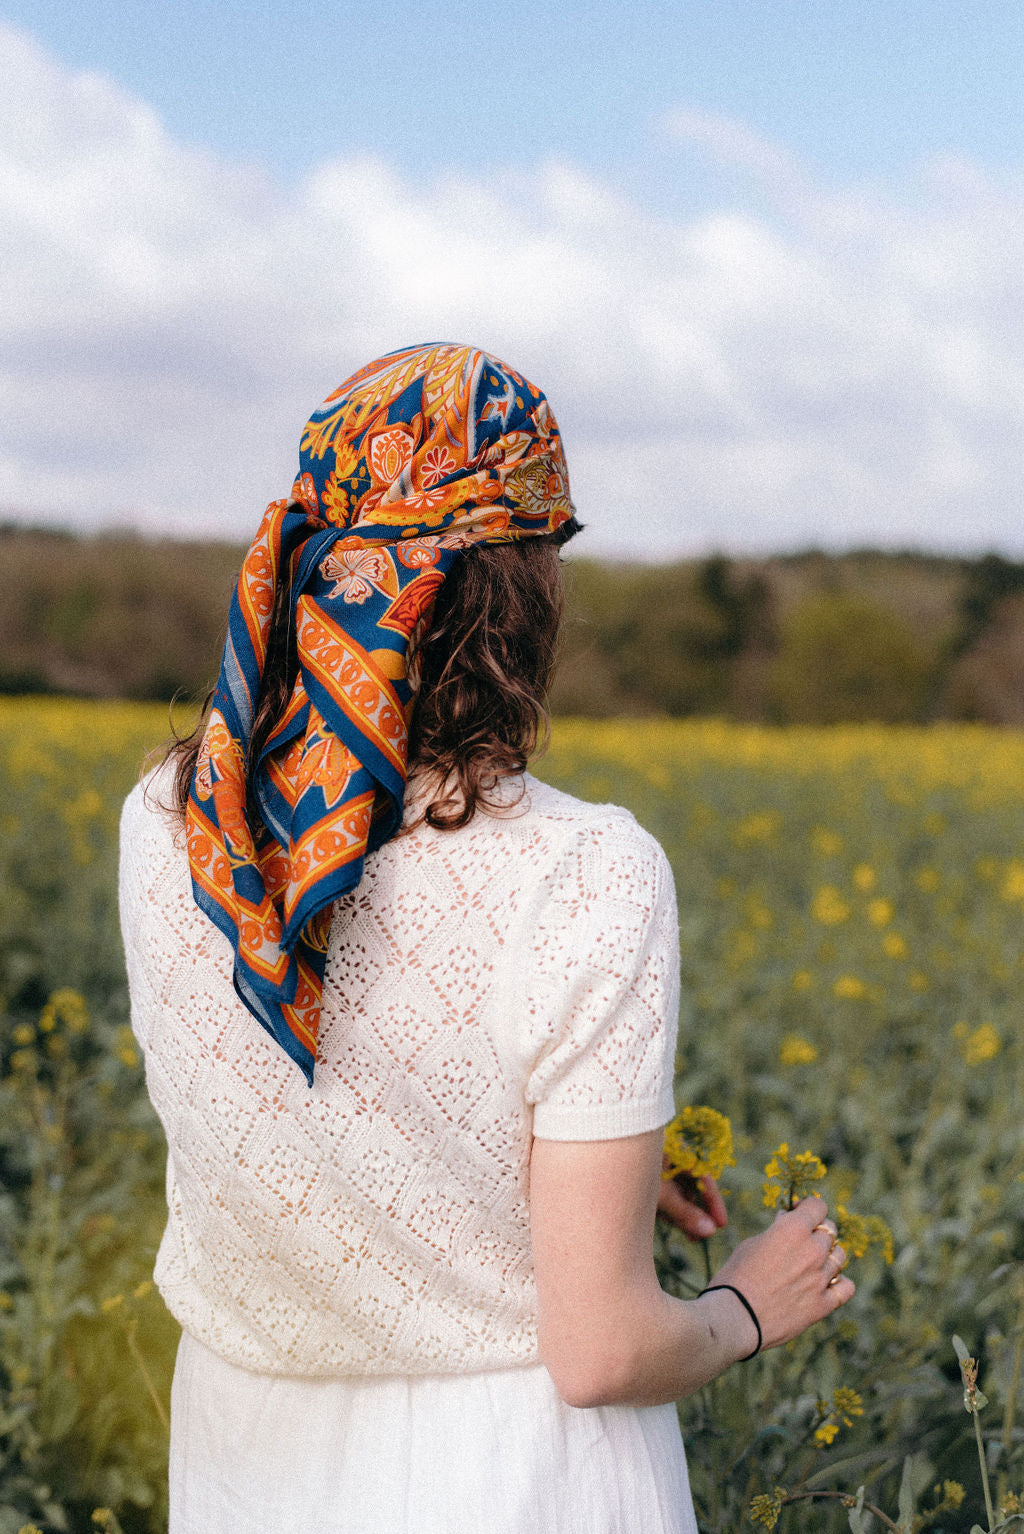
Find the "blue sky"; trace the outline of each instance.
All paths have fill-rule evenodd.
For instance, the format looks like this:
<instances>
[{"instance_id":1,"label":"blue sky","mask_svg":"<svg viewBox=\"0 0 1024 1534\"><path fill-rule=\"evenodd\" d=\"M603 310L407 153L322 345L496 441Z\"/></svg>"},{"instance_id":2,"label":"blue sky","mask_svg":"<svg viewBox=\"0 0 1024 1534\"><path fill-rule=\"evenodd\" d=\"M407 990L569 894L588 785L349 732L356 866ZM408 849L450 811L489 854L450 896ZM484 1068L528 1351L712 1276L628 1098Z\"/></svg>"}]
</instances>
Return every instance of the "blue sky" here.
<instances>
[{"instance_id":1,"label":"blue sky","mask_svg":"<svg viewBox=\"0 0 1024 1534\"><path fill-rule=\"evenodd\" d=\"M144 4L9 3L0 8L0 62L11 85L0 102L0 247L12 285L0 308L0 507L82 525L120 518L154 529L203 530L205 486L216 473L231 487L222 514L226 530L242 532L289 472L294 432L318 398L372 353L427 337L477 340L533 373L555 402L598 550L647 552L876 542L1024 551L1018 492L1024 464L1024 8L1015 2L750 0L620 5L310 5L151 0ZM68 404L56 425L43 403L56 394Z\"/></svg>"},{"instance_id":2,"label":"blue sky","mask_svg":"<svg viewBox=\"0 0 1024 1534\"><path fill-rule=\"evenodd\" d=\"M740 119L808 161L826 179L901 174L935 152L955 150L994 168L1019 165L1024 154L1024 8L1014 0L832 0L639 0L635 3L456 4L448 0L362 4L236 4L218 0L150 0L133 4L9 0L0 12L38 37L71 66L104 70L157 109L174 135L291 175L334 153L383 153L414 173L452 166L498 168L554 153L588 166L643 174L661 115L682 102ZM695 171L678 158L661 172L658 196L671 200Z\"/></svg>"}]
</instances>

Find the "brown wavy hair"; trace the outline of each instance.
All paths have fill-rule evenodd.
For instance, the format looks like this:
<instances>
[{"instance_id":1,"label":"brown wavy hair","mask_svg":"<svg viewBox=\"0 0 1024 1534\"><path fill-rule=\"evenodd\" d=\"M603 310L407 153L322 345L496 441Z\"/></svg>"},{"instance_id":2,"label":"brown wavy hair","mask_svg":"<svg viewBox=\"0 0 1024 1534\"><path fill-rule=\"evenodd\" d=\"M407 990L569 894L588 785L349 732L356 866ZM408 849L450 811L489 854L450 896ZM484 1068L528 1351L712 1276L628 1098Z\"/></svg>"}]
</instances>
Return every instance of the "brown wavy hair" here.
<instances>
[{"instance_id":1,"label":"brown wavy hair","mask_svg":"<svg viewBox=\"0 0 1024 1534\"><path fill-rule=\"evenodd\" d=\"M440 588L425 633L410 654L410 666L419 672L419 686L410 726L409 776L424 776L437 790L416 821L444 830L466 826L477 810L494 807L489 796L501 778L522 772L540 744L546 743L549 721L545 700L555 667L565 592L559 550L581 527L573 517L554 533L500 545L477 545L460 556ZM252 776L261 751L285 711L296 678L297 663L288 586L282 582L277 591L264 673L247 754L250 808L253 814ZM183 816L213 696L206 695L199 723L190 735L173 742L166 755L173 765L172 806Z\"/></svg>"}]
</instances>

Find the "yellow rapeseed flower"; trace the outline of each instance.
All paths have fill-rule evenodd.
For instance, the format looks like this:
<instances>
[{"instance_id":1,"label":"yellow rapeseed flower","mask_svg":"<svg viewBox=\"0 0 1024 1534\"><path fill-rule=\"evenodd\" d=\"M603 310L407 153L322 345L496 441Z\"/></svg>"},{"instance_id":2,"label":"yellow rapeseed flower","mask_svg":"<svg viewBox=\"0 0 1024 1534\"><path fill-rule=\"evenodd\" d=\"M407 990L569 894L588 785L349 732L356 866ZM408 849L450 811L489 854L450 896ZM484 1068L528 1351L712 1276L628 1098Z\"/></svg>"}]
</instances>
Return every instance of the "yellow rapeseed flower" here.
<instances>
[{"instance_id":1,"label":"yellow rapeseed flower","mask_svg":"<svg viewBox=\"0 0 1024 1534\"><path fill-rule=\"evenodd\" d=\"M52 992L40 1015L39 1028L43 1033L51 1033L60 1022L73 1034L83 1033L88 1025L88 1005L83 995L78 991L69 987L64 987Z\"/></svg>"},{"instance_id":2,"label":"yellow rapeseed flower","mask_svg":"<svg viewBox=\"0 0 1024 1534\"><path fill-rule=\"evenodd\" d=\"M124 1302L124 1296L122 1293L106 1297L101 1303L101 1311L104 1313L109 1313L121 1306Z\"/></svg>"},{"instance_id":3,"label":"yellow rapeseed flower","mask_svg":"<svg viewBox=\"0 0 1024 1534\"><path fill-rule=\"evenodd\" d=\"M907 944L902 935L896 932L885 933L882 943L883 950L890 959L900 959L906 957L908 950Z\"/></svg>"},{"instance_id":4,"label":"yellow rapeseed flower","mask_svg":"<svg viewBox=\"0 0 1024 1534\"><path fill-rule=\"evenodd\" d=\"M812 1190L810 1184L825 1177L828 1171L821 1159L809 1151L790 1154L788 1142L783 1142L763 1168L767 1179L763 1185L762 1201L765 1207L776 1208L781 1203L786 1208L791 1208Z\"/></svg>"},{"instance_id":5,"label":"yellow rapeseed flower","mask_svg":"<svg viewBox=\"0 0 1024 1534\"><path fill-rule=\"evenodd\" d=\"M988 1062L1000 1052L1002 1045L1001 1037L992 1024L984 1023L960 1041L961 1054L966 1064L972 1066Z\"/></svg>"},{"instance_id":6,"label":"yellow rapeseed flower","mask_svg":"<svg viewBox=\"0 0 1024 1534\"><path fill-rule=\"evenodd\" d=\"M871 1248L876 1248L886 1264L891 1264L894 1259L894 1240L892 1231L885 1221L878 1215L863 1216L851 1211L843 1203L836 1203L835 1216L840 1242L850 1258L863 1258Z\"/></svg>"},{"instance_id":7,"label":"yellow rapeseed flower","mask_svg":"<svg viewBox=\"0 0 1024 1534\"><path fill-rule=\"evenodd\" d=\"M867 909L869 919L873 925L884 928L893 918L893 904L887 899L879 897L869 902Z\"/></svg>"},{"instance_id":8,"label":"yellow rapeseed flower","mask_svg":"<svg viewBox=\"0 0 1024 1534\"><path fill-rule=\"evenodd\" d=\"M833 992L837 998L855 1000L862 999L867 993L868 988L865 982L858 977L847 974L838 977L833 986Z\"/></svg>"},{"instance_id":9,"label":"yellow rapeseed flower","mask_svg":"<svg viewBox=\"0 0 1024 1534\"><path fill-rule=\"evenodd\" d=\"M749 920L754 927L763 930L770 929L774 924L774 916L772 910L765 904L758 900L751 902L748 908Z\"/></svg>"},{"instance_id":10,"label":"yellow rapeseed flower","mask_svg":"<svg viewBox=\"0 0 1024 1534\"><path fill-rule=\"evenodd\" d=\"M932 893L938 889L941 881L939 871L932 867L924 867L917 872L914 881L918 888L925 893Z\"/></svg>"},{"instance_id":11,"label":"yellow rapeseed flower","mask_svg":"<svg viewBox=\"0 0 1024 1534\"><path fill-rule=\"evenodd\" d=\"M870 1237L865 1218L848 1210L843 1204L836 1204L835 1217L839 1234L838 1239L847 1253L852 1258L861 1258L867 1253L870 1243Z\"/></svg>"},{"instance_id":12,"label":"yellow rapeseed flower","mask_svg":"<svg viewBox=\"0 0 1024 1534\"><path fill-rule=\"evenodd\" d=\"M119 1062L127 1068L133 1068L138 1065L140 1058L131 1028L127 1025L121 1025L116 1031L114 1047L114 1053Z\"/></svg>"},{"instance_id":13,"label":"yellow rapeseed flower","mask_svg":"<svg viewBox=\"0 0 1024 1534\"><path fill-rule=\"evenodd\" d=\"M794 991L798 992L805 992L813 987L813 976L811 972L806 970L798 970L793 974L791 983Z\"/></svg>"},{"instance_id":14,"label":"yellow rapeseed flower","mask_svg":"<svg viewBox=\"0 0 1024 1534\"><path fill-rule=\"evenodd\" d=\"M831 830L821 827L815 827L811 834L812 845L815 851L823 856L836 856L842 851L843 843L842 837Z\"/></svg>"},{"instance_id":15,"label":"yellow rapeseed flower","mask_svg":"<svg viewBox=\"0 0 1024 1534\"><path fill-rule=\"evenodd\" d=\"M13 1044L21 1046L30 1045L35 1041L35 1030L31 1025L25 1024L18 1024L11 1030L11 1040Z\"/></svg>"},{"instance_id":16,"label":"yellow rapeseed flower","mask_svg":"<svg viewBox=\"0 0 1024 1534\"><path fill-rule=\"evenodd\" d=\"M798 1034L791 1033L784 1036L780 1044L779 1053L780 1064L784 1066L793 1066L811 1064L817 1061L819 1053L817 1047L810 1041Z\"/></svg>"},{"instance_id":17,"label":"yellow rapeseed flower","mask_svg":"<svg viewBox=\"0 0 1024 1534\"><path fill-rule=\"evenodd\" d=\"M866 863L861 863L854 868L852 876L855 887L862 893L867 893L873 888L876 881L876 875L874 869Z\"/></svg>"},{"instance_id":18,"label":"yellow rapeseed flower","mask_svg":"<svg viewBox=\"0 0 1024 1534\"><path fill-rule=\"evenodd\" d=\"M749 1510L750 1521L755 1524L761 1524L765 1529L770 1531L776 1528L784 1501L787 1494L784 1488L776 1486L771 1493L760 1494L752 1498Z\"/></svg>"},{"instance_id":19,"label":"yellow rapeseed flower","mask_svg":"<svg viewBox=\"0 0 1024 1534\"><path fill-rule=\"evenodd\" d=\"M734 828L733 838L738 844L772 841L782 824L782 816L777 810L766 810L752 813L743 818Z\"/></svg>"},{"instance_id":20,"label":"yellow rapeseed flower","mask_svg":"<svg viewBox=\"0 0 1024 1534\"><path fill-rule=\"evenodd\" d=\"M832 1413L839 1419L842 1424L848 1427L853 1425L852 1418L864 1415L863 1400L859 1393L849 1387L837 1387L833 1394L831 1408Z\"/></svg>"},{"instance_id":21,"label":"yellow rapeseed flower","mask_svg":"<svg viewBox=\"0 0 1024 1534\"><path fill-rule=\"evenodd\" d=\"M687 1106L666 1127L663 1145L663 1179L667 1180L684 1173L698 1179L703 1176L720 1177L725 1168L736 1164L731 1123L725 1115L707 1106Z\"/></svg>"},{"instance_id":22,"label":"yellow rapeseed flower","mask_svg":"<svg viewBox=\"0 0 1024 1534\"><path fill-rule=\"evenodd\" d=\"M838 889L832 884L822 885L816 892L811 903L811 916L818 922L826 926L838 925L847 919L850 913L850 908Z\"/></svg>"},{"instance_id":23,"label":"yellow rapeseed flower","mask_svg":"<svg viewBox=\"0 0 1024 1534\"><path fill-rule=\"evenodd\" d=\"M832 1444L838 1435L841 1426L852 1427L854 1418L864 1415L863 1399L856 1391L846 1387L839 1387L834 1391L831 1403L822 1401L818 1402L818 1408L821 1413L826 1414L825 1420L815 1429L814 1442L820 1446L827 1446Z\"/></svg>"},{"instance_id":24,"label":"yellow rapeseed flower","mask_svg":"<svg viewBox=\"0 0 1024 1534\"><path fill-rule=\"evenodd\" d=\"M1024 900L1024 862L1013 858L1006 866L1000 892L1003 899L1009 901Z\"/></svg>"},{"instance_id":25,"label":"yellow rapeseed flower","mask_svg":"<svg viewBox=\"0 0 1024 1534\"><path fill-rule=\"evenodd\" d=\"M891 1265L894 1260L894 1239L892 1231L885 1221L878 1215L867 1216L870 1243L878 1248L880 1254L887 1265Z\"/></svg>"}]
</instances>

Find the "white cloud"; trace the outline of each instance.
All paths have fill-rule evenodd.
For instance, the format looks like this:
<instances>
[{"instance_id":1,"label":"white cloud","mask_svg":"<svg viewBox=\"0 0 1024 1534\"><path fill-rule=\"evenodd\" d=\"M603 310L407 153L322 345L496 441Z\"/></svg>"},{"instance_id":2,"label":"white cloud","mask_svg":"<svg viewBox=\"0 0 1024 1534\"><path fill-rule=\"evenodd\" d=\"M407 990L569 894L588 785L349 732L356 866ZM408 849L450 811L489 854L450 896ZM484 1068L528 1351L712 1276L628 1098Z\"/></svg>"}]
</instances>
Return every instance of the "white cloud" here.
<instances>
[{"instance_id":1,"label":"white cloud","mask_svg":"<svg viewBox=\"0 0 1024 1534\"><path fill-rule=\"evenodd\" d=\"M805 178L796 159L781 146L755 133L746 124L723 114L684 105L675 108L664 117L661 127L670 138L704 151L717 163L726 167L746 172L771 183L779 190L799 191L804 186Z\"/></svg>"},{"instance_id":2,"label":"white cloud","mask_svg":"<svg viewBox=\"0 0 1024 1534\"><path fill-rule=\"evenodd\" d=\"M675 221L634 200L627 188L557 161L482 179L463 173L414 185L389 163L355 158L327 162L294 187L172 141L150 109L101 76L71 74L23 34L0 28L0 70L11 85L0 108L0 422L0 503L29 516L58 516L71 526L131 518L150 529L238 537L253 529L267 500L289 489L300 428L310 409L360 362L409 341L452 338L482 344L521 367L548 390L566 436L575 493L592 550L658 556L712 546L759 549L819 542L1024 547L1019 505L1024 449L1024 187L991 183L977 167L951 156L924 167L912 187L817 188L784 152L731 120L680 108L671 126L677 140L745 169L778 209L771 217L736 204Z\"/></svg>"}]
</instances>

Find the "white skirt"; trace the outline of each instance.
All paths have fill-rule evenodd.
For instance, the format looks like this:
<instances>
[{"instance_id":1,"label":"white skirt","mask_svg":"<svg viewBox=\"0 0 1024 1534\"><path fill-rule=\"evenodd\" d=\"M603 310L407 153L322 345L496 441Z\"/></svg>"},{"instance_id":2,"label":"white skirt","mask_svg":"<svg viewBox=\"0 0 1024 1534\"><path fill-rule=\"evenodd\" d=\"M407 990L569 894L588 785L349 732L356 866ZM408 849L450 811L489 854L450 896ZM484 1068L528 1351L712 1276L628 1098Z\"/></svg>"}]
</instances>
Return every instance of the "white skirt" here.
<instances>
[{"instance_id":1,"label":"white skirt","mask_svg":"<svg viewBox=\"0 0 1024 1534\"><path fill-rule=\"evenodd\" d=\"M172 1390L169 1534L246 1534L264 1528L278 1534L516 1534L697 1534L683 1447L674 1406L572 1408L561 1401L543 1365L474 1374L313 1379L256 1374L230 1364L184 1332L179 1349Z\"/></svg>"}]
</instances>

